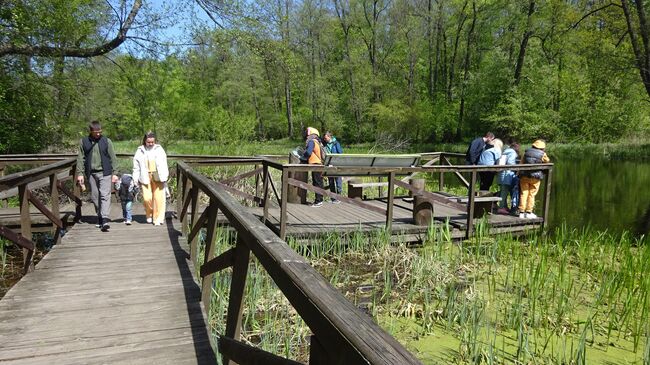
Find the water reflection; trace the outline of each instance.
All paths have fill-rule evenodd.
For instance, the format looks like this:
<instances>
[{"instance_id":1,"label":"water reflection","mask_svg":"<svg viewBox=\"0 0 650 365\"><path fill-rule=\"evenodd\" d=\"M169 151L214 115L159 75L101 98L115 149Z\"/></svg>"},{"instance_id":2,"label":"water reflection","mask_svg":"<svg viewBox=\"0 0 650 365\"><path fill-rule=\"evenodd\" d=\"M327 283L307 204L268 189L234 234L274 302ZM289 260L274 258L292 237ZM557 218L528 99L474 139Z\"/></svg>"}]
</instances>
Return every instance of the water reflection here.
<instances>
[{"instance_id":1,"label":"water reflection","mask_svg":"<svg viewBox=\"0 0 650 365\"><path fill-rule=\"evenodd\" d=\"M551 156L555 166L553 174L549 223L550 228L558 227L564 221L570 227L581 228L587 226L600 230L607 230L611 232L620 232L627 230L637 234L646 234L650 232L650 162L615 161L607 159L602 156L585 156L578 158L573 157Z\"/></svg>"}]
</instances>

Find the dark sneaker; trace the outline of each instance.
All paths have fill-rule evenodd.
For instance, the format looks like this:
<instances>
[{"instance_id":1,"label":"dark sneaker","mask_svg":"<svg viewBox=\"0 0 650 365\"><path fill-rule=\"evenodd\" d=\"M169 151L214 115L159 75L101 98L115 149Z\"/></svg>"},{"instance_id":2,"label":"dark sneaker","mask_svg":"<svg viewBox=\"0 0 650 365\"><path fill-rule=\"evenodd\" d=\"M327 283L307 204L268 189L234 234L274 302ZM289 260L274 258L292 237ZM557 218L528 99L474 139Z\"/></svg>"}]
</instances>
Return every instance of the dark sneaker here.
<instances>
[{"instance_id":1,"label":"dark sneaker","mask_svg":"<svg viewBox=\"0 0 650 365\"><path fill-rule=\"evenodd\" d=\"M110 227L109 223L106 222L102 224L101 229L102 232L107 232L110 228Z\"/></svg>"}]
</instances>

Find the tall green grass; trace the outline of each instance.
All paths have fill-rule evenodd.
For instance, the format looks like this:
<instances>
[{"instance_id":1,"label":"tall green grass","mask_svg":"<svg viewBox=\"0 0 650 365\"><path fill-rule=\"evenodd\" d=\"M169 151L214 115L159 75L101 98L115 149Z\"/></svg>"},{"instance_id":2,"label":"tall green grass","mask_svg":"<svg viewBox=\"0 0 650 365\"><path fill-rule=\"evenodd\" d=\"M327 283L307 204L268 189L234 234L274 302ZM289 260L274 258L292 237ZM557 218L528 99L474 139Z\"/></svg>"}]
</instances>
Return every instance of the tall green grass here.
<instances>
[{"instance_id":1,"label":"tall green grass","mask_svg":"<svg viewBox=\"0 0 650 365\"><path fill-rule=\"evenodd\" d=\"M414 249L402 244L391 244L388 233L379 231L369 236L358 232L347 235L331 234L308 246L292 243L292 247L310 260L311 264L351 301L370 315L427 363L534 363L543 364L648 363L650 343L648 339L650 290L650 248L644 238L560 227L553 235L540 236L532 235L518 239L508 236L491 236L487 224L480 222L473 239L459 243L450 242L449 225L432 225L426 241L420 249ZM247 284L242 335L246 340L267 350L303 361L307 360L309 330L256 260L251 260ZM215 276L210 323L216 333L223 333L231 272L225 271ZM217 254L229 248L232 239L227 231L219 230Z\"/></svg>"}]
</instances>

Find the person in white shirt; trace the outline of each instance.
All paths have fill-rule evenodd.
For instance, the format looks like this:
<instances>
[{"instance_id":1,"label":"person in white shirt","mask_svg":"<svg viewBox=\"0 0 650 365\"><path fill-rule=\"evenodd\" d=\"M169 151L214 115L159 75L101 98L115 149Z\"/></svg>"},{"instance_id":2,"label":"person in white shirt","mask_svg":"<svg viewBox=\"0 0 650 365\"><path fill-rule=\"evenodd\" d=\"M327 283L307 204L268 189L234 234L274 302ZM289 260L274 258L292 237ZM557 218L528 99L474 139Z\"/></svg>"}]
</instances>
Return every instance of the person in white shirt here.
<instances>
[{"instance_id":1,"label":"person in white shirt","mask_svg":"<svg viewBox=\"0 0 650 365\"><path fill-rule=\"evenodd\" d=\"M166 202L165 189L165 185L169 176L169 172L167 164L167 157L163 147L156 143L156 134L150 131L145 134L142 145L136 150L133 160L133 177L138 183L141 189L147 222L156 225L162 225L165 219Z\"/></svg>"}]
</instances>

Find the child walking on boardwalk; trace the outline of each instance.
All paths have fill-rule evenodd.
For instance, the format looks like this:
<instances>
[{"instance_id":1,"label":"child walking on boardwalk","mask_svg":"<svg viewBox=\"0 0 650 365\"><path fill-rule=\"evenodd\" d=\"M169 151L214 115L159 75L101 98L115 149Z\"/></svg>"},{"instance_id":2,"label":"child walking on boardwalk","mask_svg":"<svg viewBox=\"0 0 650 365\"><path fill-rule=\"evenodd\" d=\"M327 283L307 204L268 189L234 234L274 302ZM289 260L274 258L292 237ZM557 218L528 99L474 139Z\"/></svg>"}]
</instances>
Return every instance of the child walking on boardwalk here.
<instances>
[{"instance_id":1,"label":"child walking on boardwalk","mask_svg":"<svg viewBox=\"0 0 650 365\"><path fill-rule=\"evenodd\" d=\"M520 171L520 191L519 214L519 218L524 218L533 219L538 217L533 211L535 202L535 197L539 189L540 184L545 174L540 170L534 170L532 171ZM527 164L548 163L551 161L545 152L545 141L539 139L534 142L531 147L526 150L523 158L522 159L522 163Z\"/></svg>"},{"instance_id":2,"label":"child walking on boardwalk","mask_svg":"<svg viewBox=\"0 0 650 365\"><path fill-rule=\"evenodd\" d=\"M121 203L123 214L124 221L126 225L131 225L132 221L132 205L137 193L138 188L131 174L122 174L121 178L115 184L115 189L117 190Z\"/></svg>"}]
</instances>

